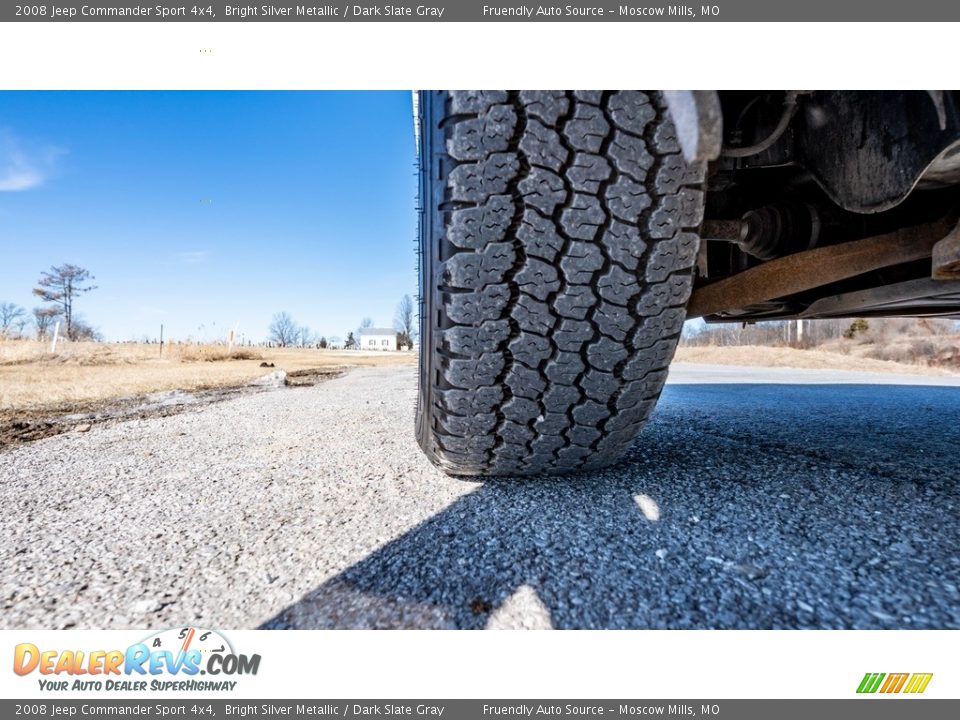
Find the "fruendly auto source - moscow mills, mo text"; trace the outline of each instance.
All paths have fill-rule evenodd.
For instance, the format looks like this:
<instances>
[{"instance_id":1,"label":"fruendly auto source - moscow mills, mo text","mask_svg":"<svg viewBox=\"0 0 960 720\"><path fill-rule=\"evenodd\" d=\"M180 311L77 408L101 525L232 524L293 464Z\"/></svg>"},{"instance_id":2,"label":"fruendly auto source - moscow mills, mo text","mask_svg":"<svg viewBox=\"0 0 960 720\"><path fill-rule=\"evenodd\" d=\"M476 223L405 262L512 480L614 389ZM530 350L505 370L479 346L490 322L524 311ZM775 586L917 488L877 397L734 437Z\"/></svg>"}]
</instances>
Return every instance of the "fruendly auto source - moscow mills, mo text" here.
<instances>
[{"instance_id":1,"label":"fruendly auto source - moscow mills, mo text","mask_svg":"<svg viewBox=\"0 0 960 720\"><path fill-rule=\"evenodd\" d=\"M593 18L661 17L694 18L699 15L714 17L721 13L718 5L703 5L699 7L679 5L646 6L632 5L611 5L607 7L572 5L551 5L483 6L483 16L493 18L526 18L530 19L556 17Z\"/></svg>"}]
</instances>

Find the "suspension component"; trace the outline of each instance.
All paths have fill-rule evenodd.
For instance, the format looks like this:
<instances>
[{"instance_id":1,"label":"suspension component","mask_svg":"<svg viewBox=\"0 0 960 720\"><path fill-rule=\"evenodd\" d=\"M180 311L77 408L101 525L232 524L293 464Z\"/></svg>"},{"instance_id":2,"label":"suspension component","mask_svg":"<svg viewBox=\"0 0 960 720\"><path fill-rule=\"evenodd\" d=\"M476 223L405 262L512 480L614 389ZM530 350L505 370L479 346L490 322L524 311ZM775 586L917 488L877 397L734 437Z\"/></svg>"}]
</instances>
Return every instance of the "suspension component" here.
<instances>
[{"instance_id":1,"label":"suspension component","mask_svg":"<svg viewBox=\"0 0 960 720\"><path fill-rule=\"evenodd\" d=\"M748 269L694 290L688 305L687 318L711 315L728 312L813 289L878 269L930 258L935 244L953 231L956 224L953 220L942 220L844 243L816 248L773 260Z\"/></svg>"},{"instance_id":2,"label":"suspension component","mask_svg":"<svg viewBox=\"0 0 960 720\"><path fill-rule=\"evenodd\" d=\"M810 249L816 246L820 238L822 226L820 211L814 206L806 203L782 203L763 207L747 212L741 220L709 220L704 222L701 234L705 239L730 241L736 243L743 252L762 260L769 260L795 252Z\"/></svg>"}]
</instances>

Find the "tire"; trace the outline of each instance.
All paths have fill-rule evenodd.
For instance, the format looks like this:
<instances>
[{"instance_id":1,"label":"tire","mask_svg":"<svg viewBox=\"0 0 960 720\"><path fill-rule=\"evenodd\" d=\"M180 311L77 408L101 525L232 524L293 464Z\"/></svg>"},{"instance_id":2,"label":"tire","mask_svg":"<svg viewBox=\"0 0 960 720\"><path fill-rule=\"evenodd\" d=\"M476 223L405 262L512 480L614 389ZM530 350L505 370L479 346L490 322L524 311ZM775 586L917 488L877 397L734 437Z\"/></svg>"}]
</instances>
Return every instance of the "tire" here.
<instances>
[{"instance_id":1,"label":"tire","mask_svg":"<svg viewBox=\"0 0 960 720\"><path fill-rule=\"evenodd\" d=\"M613 464L629 447L660 396L681 330L691 287L703 206L703 168L685 164L660 93L586 91L582 92L433 91L419 93L421 342L417 421L417 440L432 462L452 476L562 474Z\"/></svg>"}]
</instances>

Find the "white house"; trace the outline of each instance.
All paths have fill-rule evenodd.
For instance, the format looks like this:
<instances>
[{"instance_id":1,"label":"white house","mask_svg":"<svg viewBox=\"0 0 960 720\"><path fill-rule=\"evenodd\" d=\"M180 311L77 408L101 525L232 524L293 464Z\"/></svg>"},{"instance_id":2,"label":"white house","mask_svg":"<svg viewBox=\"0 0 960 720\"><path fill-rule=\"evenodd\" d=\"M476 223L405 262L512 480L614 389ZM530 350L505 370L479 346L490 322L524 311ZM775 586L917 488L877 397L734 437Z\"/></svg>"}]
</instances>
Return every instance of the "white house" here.
<instances>
[{"instance_id":1,"label":"white house","mask_svg":"<svg viewBox=\"0 0 960 720\"><path fill-rule=\"evenodd\" d=\"M364 328L360 330L360 337L359 341L361 350L372 350L397 351L397 331L391 328Z\"/></svg>"}]
</instances>

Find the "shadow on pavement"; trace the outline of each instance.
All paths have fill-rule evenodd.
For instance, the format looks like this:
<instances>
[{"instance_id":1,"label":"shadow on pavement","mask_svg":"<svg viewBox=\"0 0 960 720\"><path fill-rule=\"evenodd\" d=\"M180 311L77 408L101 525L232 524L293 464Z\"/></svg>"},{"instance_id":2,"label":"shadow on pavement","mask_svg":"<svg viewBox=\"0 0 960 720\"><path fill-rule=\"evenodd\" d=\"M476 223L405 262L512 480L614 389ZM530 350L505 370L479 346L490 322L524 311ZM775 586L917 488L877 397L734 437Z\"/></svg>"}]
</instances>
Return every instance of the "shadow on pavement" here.
<instances>
[{"instance_id":1,"label":"shadow on pavement","mask_svg":"<svg viewBox=\"0 0 960 720\"><path fill-rule=\"evenodd\" d=\"M625 459L616 467L579 477L489 481L346 570L263 624L263 628L427 627L692 628L960 628L960 494L956 480L960 458L960 388L920 386L691 384L668 385L657 413Z\"/></svg>"}]
</instances>

